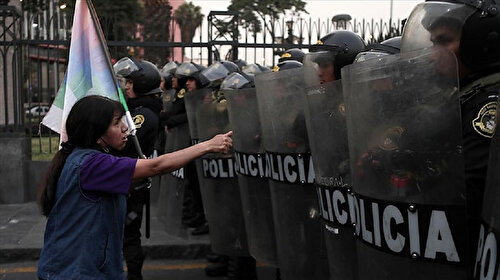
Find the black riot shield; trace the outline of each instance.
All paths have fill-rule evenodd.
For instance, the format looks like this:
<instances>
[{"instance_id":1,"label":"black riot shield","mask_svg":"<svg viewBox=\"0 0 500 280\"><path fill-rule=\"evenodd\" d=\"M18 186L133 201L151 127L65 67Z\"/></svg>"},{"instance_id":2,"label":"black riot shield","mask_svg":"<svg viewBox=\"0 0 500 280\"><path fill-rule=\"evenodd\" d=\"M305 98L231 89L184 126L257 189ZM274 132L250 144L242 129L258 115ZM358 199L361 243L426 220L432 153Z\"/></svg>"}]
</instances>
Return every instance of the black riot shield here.
<instances>
[{"instance_id":1,"label":"black riot shield","mask_svg":"<svg viewBox=\"0 0 500 280\"><path fill-rule=\"evenodd\" d=\"M166 225L165 231L175 236L186 236L187 232L182 223L184 196L186 187L189 182L187 176L187 171L185 167L179 169L163 176L161 181L162 187L160 191L160 202L161 200L159 211L162 218ZM167 153L183 149L190 145L190 141L189 128L187 123L172 128L168 134L166 151Z\"/></svg>"},{"instance_id":2,"label":"black riot shield","mask_svg":"<svg viewBox=\"0 0 500 280\"><path fill-rule=\"evenodd\" d=\"M346 102L346 107L351 171L356 199L355 203L359 209L358 223L355 229L358 236L357 249L359 279L465 279L468 254L466 248L464 161L461 146L461 122L456 60L454 54L444 49L434 48L383 57L347 66L342 69L343 91Z\"/></svg>"},{"instance_id":3,"label":"black riot shield","mask_svg":"<svg viewBox=\"0 0 500 280\"><path fill-rule=\"evenodd\" d=\"M496 237L500 237L500 207L499 203L500 199L500 174L498 171L500 167L500 129L495 129L490 148L490 154L488 166L488 174L484 194L481 221L478 232L473 240L477 242L476 250L471 255L475 257L474 260L473 273L474 279L498 279L500 272L500 254L498 253L500 249L500 243ZM496 110L489 114L482 114L477 121L494 127L498 111ZM474 197L474 203L479 204L481 197Z\"/></svg>"},{"instance_id":4,"label":"black riot shield","mask_svg":"<svg viewBox=\"0 0 500 280\"><path fill-rule=\"evenodd\" d=\"M276 249L276 239L272 212L271 199L268 180L265 176L266 164L264 151L262 143L261 130L255 88L247 88L236 90L225 90L224 95L227 100L229 121L233 129L233 145L235 152L235 158L237 165L237 171L247 235L250 254L257 260L273 266L277 266Z\"/></svg>"},{"instance_id":5,"label":"black riot shield","mask_svg":"<svg viewBox=\"0 0 500 280\"><path fill-rule=\"evenodd\" d=\"M322 220L331 279L356 279L356 241L353 226L356 222L356 217L350 172L346 122L345 115L345 106L342 91L342 85L340 80L327 83L321 85L315 79L308 81L306 74L306 94L307 104L305 112L308 133L315 173L315 183ZM314 69L306 64L305 71L315 74Z\"/></svg>"},{"instance_id":6,"label":"black riot shield","mask_svg":"<svg viewBox=\"0 0 500 280\"><path fill-rule=\"evenodd\" d=\"M201 161L202 173L200 177L202 188L203 201L210 230L210 238L213 252L231 256L249 256L245 227L242 209L240 193L236 171L235 161L232 154L227 155L211 153L202 157ZM219 133L225 133L230 130L227 112L226 103L203 103L197 108L196 116L198 135L201 142L209 139Z\"/></svg>"},{"instance_id":7,"label":"black riot shield","mask_svg":"<svg viewBox=\"0 0 500 280\"><path fill-rule=\"evenodd\" d=\"M328 279L328 269L320 220L316 192L313 185L314 175L312 160L310 154L303 108L305 98L301 69L297 68L278 72L260 74L256 76L257 97L264 145L266 152L266 174L269 180L277 243L278 264L284 279L290 280L297 279Z\"/></svg>"}]
</instances>

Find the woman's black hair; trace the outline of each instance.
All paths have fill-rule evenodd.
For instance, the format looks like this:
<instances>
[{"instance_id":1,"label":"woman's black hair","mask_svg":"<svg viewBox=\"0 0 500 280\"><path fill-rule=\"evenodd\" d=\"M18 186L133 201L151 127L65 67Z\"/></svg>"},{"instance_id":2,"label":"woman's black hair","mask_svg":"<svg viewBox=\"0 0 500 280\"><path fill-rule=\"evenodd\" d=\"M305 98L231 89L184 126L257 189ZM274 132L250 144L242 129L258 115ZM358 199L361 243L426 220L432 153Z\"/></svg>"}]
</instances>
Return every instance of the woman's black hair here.
<instances>
[{"instance_id":1,"label":"woman's black hair","mask_svg":"<svg viewBox=\"0 0 500 280\"><path fill-rule=\"evenodd\" d=\"M122 116L125 112L123 106L118 102L105 97L95 95L91 95L83 98L76 102L72 108L66 121L66 131L69 141L61 143L62 149L57 152L53 158L40 184L39 189L38 201L43 215L48 216L55 202L55 195L58 181L67 158L75 147L84 148L99 149L97 141L107 130L112 121L115 114L118 113Z\"/></svg>"}]
</instances>

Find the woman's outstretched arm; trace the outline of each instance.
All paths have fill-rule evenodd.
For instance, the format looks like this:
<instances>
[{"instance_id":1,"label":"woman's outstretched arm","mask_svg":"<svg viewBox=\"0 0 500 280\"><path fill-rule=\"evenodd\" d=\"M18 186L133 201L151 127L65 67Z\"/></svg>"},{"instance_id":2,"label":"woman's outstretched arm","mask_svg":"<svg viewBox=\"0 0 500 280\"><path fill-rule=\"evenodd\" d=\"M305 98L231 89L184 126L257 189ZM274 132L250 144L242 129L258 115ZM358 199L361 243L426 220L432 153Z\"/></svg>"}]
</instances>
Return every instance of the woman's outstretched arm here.
<instances>
[{"instance_id":1,"label":"woman's outstretched arm","mask_svg":"<svg viewBox=\"0 0 500 280\"><path fill-rule=\"evenodd\" d=\"M181 150L170 153L168 153L152 159L139 159L136 164L133 179L142 178L153 176L174 171L184 166L191 161L207 153L227 153L232 146L232 130L224 134L220 134L215 136L211 139L197 144Z\"/></svg>"}]
</instances>

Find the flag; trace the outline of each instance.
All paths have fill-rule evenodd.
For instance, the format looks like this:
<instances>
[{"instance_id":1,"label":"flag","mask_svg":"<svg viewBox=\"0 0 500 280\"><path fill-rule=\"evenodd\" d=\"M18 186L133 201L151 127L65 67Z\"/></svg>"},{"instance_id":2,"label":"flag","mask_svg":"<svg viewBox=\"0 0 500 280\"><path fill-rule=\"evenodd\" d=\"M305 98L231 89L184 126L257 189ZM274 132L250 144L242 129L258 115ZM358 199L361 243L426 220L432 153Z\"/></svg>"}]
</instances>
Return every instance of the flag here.
<instances>
[{"instance_id":1,"label":"flag","mask_svg":"<svg viewBox=\"0 0 500 280\"><path fill-rule=\"evenodd\" d=\"M61 135L60 141L67 141L67 136L65 130L65 125L67 117L73 105L80 99L89 95L101 95L115 100L120 101L113 70L110 67L109 56L107 53L107 47L102 35L102 31L96 16L93 18L91 14L93 7L89 0L76 0L75 9L70 46L67 71L53 103L49 111L42 121L43 124Z\"/></svg>"}]
</instances>

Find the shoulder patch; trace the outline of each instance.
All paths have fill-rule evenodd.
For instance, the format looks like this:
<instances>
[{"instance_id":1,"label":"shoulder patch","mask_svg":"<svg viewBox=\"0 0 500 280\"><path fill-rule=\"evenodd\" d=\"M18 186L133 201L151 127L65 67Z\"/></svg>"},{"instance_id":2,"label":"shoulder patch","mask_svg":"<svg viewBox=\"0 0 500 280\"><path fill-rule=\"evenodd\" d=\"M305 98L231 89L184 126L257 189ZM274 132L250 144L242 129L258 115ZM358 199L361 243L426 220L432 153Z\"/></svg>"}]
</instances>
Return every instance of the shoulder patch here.
<instances>
[{"instance_id":1,"label":"shoulder patch","mask_svg":"<svg viewBox=\"0 0 500 280\"><path fill-rule=\"evenodd\" d=\"M497 101L493 102L490 102L486 104L480 109L476 118L472 120L472 125L475 131L482 136L489 138L492 138L495 130L496 124L496 119Z\"/></svg>"},{"instance_id":2,"label":"shoulder patch","mask_svg":"<svg viewBox=\"0 0 500 280\"><path fill-rule=\"evenodd\" d=\"M179 98L183 98L186 92L185 89L181 89L177 94L178 99Z\"/></svg>"},{"instance_id":3,"label":"shoulder patch","mask_svg":"<svg viewBox=\"0 0 500 280\"><path fill-rule=\"evenodd\" d=\"M139 115L134 116L133 119L135 126L137 129L141 128L141 127L145 120L145 117L144 116L139 114Z\"/></svg>"},{"instance_id":4,"label":"shoulder patch","mask_svg":"<svg viewBox=\"0 0 500 280\"><path fill-rule=\"evenodd\" d=\"M163 96L163 102L167 103L167 102L171 101L171 94L167 93L166 92Z\"/></svg>"}]
</instances>

